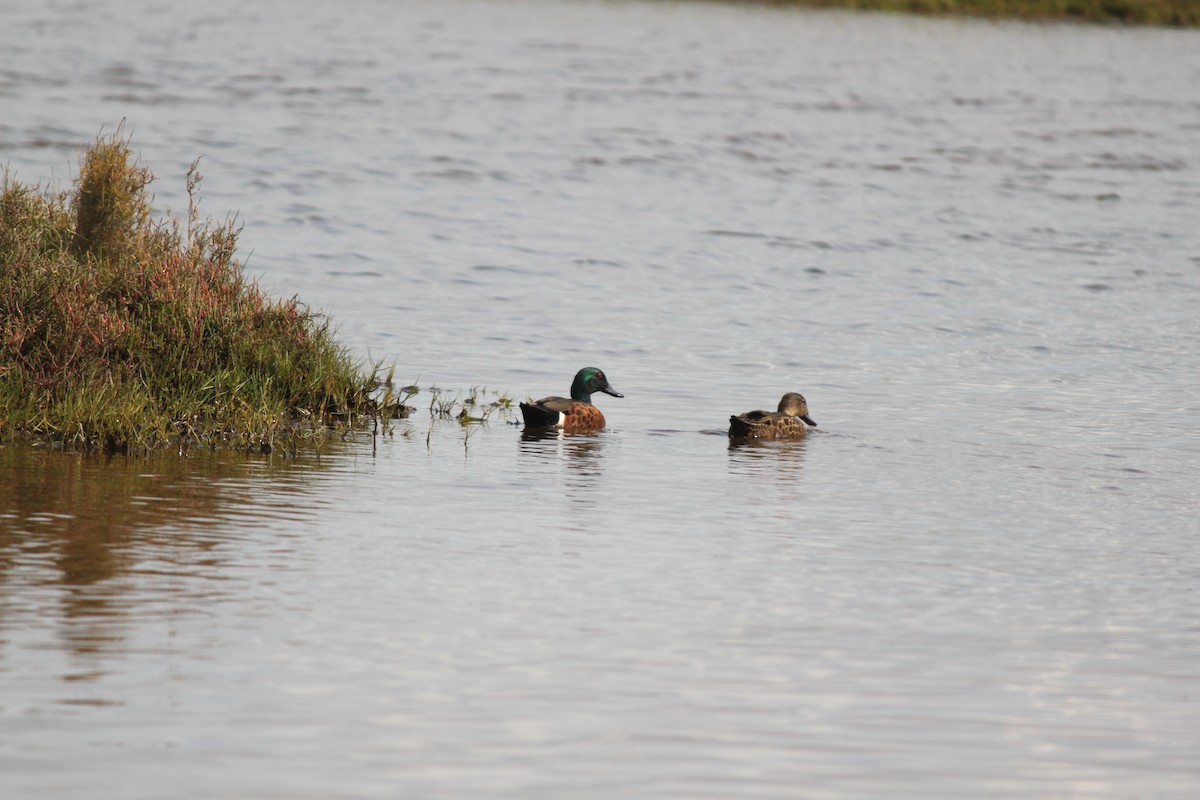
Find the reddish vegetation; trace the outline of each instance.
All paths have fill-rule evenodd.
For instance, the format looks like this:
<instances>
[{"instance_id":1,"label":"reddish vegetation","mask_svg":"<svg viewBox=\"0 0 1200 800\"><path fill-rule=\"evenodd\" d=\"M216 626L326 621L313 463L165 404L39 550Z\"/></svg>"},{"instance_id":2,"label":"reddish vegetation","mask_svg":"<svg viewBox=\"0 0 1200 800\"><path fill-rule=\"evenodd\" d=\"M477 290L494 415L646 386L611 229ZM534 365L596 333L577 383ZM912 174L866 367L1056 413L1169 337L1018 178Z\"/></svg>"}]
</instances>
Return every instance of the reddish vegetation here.
<instances>
[{"instance_id":1,"label":"reddish vegetation","mask_svg":"<svg viewBox=\"0 0 1200 800\"><path fill-rule=\"evenodd\" d=\"M0 203L0 436L28 435L109 448L159 444L172 439L266 445L304 419L318 425L328 414L345 415L374 409L369 396L375 371L361 369L333 339L326 320L295 300L272 300L244 276L235 255L238 230L232 223L199 222L193 201L199 176L193 164L188 186L193 202L187 220L152 220L145 190L153 176L133 162L127 141L119 133L97 141L85 154L73 194L49 195L5 178Z\"/></svg>"}]
</instances>

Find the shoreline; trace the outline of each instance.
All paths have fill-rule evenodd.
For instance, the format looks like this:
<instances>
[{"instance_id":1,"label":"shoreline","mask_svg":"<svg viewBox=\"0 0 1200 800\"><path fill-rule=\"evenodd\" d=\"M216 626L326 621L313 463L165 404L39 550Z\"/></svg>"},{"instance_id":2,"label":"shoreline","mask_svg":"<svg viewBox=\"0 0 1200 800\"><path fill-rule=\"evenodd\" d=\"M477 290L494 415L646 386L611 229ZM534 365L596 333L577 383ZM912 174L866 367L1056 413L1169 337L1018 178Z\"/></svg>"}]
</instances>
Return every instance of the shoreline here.
<instances>
[{"instance_id":1,"label":"shoreline","mask_svg":"<svg viewBox=\"0 0 1200 800\"><path fill-rule=\"evenodd\" d=\"M733 0L744 5L752 4L785 7L912 13L928 16L955 16L1052 22L1076 22L1181 28L1190 29L1200 27L1200 3L1183 0Z\"/></svg>"}]
</instances>

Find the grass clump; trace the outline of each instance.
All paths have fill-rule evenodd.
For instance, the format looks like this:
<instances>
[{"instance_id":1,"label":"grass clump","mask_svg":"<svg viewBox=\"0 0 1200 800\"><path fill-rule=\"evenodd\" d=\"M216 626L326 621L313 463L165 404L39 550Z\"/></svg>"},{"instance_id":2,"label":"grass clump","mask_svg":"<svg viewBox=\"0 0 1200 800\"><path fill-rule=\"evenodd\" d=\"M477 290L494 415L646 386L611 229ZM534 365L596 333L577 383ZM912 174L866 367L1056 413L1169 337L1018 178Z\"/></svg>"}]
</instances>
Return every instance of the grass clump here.
<instances>
[{"instance_id":1,"label":"grass clump","mask_svg":"<svg viewBox=\"0 0 1200 800\"><path fill-rule=\"evenodd\" d=\"M99 139L85 152L73 192L53 194L13 181L6 171L0 191L0 437L50 440L85 449L151 448L171 443L267 448L321 437L326 424L379 410L372 396L379 367L361 367L334 339L328 319L294 299L273 300L244 275L235 253L240 228L232 221L199 220L196 202L198 160L188 173L189 212L186 220L152 218L147 188L154 176L137 162L121 130Z\"/></svg>"}]
</instances>

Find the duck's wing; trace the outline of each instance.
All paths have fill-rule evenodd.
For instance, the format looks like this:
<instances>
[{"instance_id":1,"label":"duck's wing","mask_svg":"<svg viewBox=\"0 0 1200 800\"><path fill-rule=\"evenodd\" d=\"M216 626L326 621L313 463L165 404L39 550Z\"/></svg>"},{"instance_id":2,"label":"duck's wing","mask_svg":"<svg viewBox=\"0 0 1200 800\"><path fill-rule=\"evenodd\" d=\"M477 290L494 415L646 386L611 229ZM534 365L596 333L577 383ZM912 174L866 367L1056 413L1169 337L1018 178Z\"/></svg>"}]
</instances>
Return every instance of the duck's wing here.
<instances>
[{"instance_id":1,"label":"duck's wing","mask_svg":"<svg viewBox=\"0 0 1200 800\"><path fill-rule=\"evenodd\" d=\"M534 401L532 405L543 408L549 411L564 413L568 412L575 401L571 399L558 396L549 396Z\"/></svg>"},{"instance_id":2,"label":"duck's wing","mask_svg":"<svg viewBox=\"0 0 1200 800\"><path fill-rule=\"evenodd\" d=\"M564 415L570 411L573 400L556 396L549 396L530 403L519 403L523 418L527 426L536 427L550 427L559 425Z\"/></svg>"},{"instance_id":3,"label":"duck's wing","mask_svg":"<svg viewBox=\"0 0 1200 800\"><path fill-rule=\"evenodd\" d=\"M764 419L770 412L758 410L730 417L729 436L753 436L762 430Z\"/></svg>"}]
</instances>

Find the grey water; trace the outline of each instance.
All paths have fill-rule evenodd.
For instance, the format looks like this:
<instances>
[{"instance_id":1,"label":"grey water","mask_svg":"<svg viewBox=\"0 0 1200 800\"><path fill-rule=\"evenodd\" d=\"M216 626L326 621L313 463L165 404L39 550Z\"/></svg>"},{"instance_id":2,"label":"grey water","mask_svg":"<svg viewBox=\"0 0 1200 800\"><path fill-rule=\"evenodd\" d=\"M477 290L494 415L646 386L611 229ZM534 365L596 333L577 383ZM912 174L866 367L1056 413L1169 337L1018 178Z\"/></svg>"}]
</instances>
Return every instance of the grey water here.
<instances>
[{"instance_id":1,"label":"grey water","mask_svg":"<svg viewBox=\"0 0 1200 800\"><path fill-rule=\"evenodd\" d=\"M163 211L186 209L185 170L200 155L203 212L238 216L247 268L269 291L324 309L359 356L394 361L398 379L422 386L415 414L381 437L363 432L310 455L81 456L32 447L0 447L0 796L7 798L732 798L1192 798L1200 795L1200 480L1200 93L1200 32L809 11L719 3L559 0L319 3L0 0L0 159L12 178L67 190L83 147L124 120ZM599 365L625 398L596 397L610 424L598 435L531 438L503 411L468 429L429 414L430 390L519 398L565 393L576 369ZM797 444L731 448L723 432L730 414L774 405L785 391L803 391L819 429Z\"/></svg>"}]
</instances>

